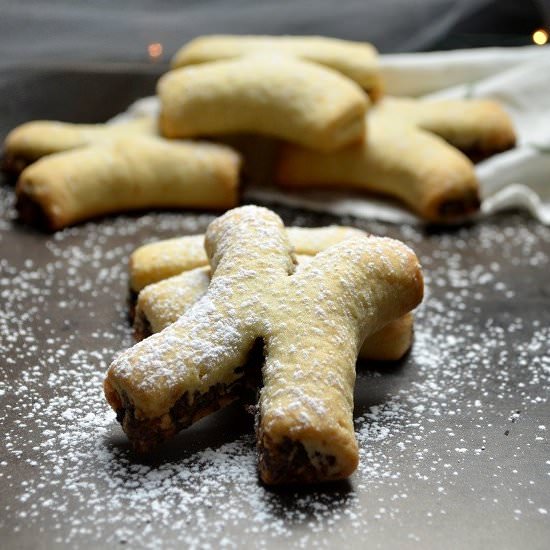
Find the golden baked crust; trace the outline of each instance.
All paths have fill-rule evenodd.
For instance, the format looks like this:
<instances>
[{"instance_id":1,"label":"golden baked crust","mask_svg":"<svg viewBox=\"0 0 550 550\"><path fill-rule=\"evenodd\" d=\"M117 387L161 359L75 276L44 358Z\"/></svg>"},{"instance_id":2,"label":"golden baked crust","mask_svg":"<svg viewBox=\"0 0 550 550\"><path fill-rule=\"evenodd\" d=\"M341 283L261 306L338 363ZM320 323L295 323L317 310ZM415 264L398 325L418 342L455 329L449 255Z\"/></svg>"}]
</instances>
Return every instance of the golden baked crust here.
<instances>
[{"instance_id":1,"label":"golden baked crust","mask_svg":"<svg viewBox=\"0 0 550 550\"><path fill-rule=\"evenodd\" d=\"M392 196L400 200L425 220L443 222L458 220L478 210L480 204L478 183L472 163L460 152L439 137L406 123L400 123L374 109L368 120L369 132L368 141L327 154L288 144L282 146L277 169L276 179L280 185L293 189L315 187L355 188Z\"/></svg>"},{"instance_id":2,"label":"golden baked crust","mask_svg":"<svg viewBox=\"0 0 550 550\"><path fill-rule=\"evenodd\" d=\"M324 151L334 150L363 139L365 132L364 115L368 106L368 98L358 85L330 69L289 56L259 55L186 67L169 72L160 79L158 89L161 106L159 126L164 136L171 138L182 138L240 133L255 133L279 138Z\"/></svg>"},{"instance_id":3,"label":"golden baked crust","mask_svg":"<svg viewBox=\"0 0 550 550\"><path fill-rule=\"evenodd\" d=\"M228 147L209 143L171 142L155 136L123 137L103 145L97 145L51 155L38 161L24 170L19 179L16 189L18 209L21 217L27 222L41 225L50 230L57 230L90 218L110 213L147 208L199 208L226 209L237 204L240 161L239 155Z\"/></svg>"},{"instance_id":4,"label":"golden baked crust","mask_svg":"<svg viewBox=\"0 0 550 550\"><path fill-rule=\"evenodd\" d=\"M516 137L511 118L497 101L481 99L420 100L419 99L386 97L377 106L377 111L389 119L394 118L397 123L405 122L440 136L449 143L462 151L474 160L479 160L515 147Z\"/></svg>"},{"instance_id":5,"label":"golden baked crust","mask_svg":"<svg viewBox=\"0 0 550 550\"><path fill-rule=\"evenodd\" d=\"M288 54L326 66L341 73L359 84L374 101L382 95L382 84L376 49L368 42L358 42L318 36L272 36L250 35L208 35L199 37L189 42L176 53L172 60L172 67L177 68L189 65L234 58L261 52Z\"/></svg>"},{"instance_id":6,"label":"golden baked crust","mask_svg":"<svg viewBox=\"0 0 550 550\"><path fill-rule=\"evenodd\" d=\"M207 292L211 277L209 267L197 267L148 285L139 292L135 305L134 322L134 335L137 340L141 340L166 328L173 323Z\"/></svg>"},{"instance_id":7,"label":"golden baked crust","mask_svg":"<svg viewBox=\"0 0 550 550\"><path fill-rule=\"evenodd\" d=\"M403 358L411 348L413 340L414 324L414 314L410 312L384 326L382 329L374 333L365 340L359 354L362 359L380 361L397 361Z\"/></svg>"},{"instance_id":8,"label":"golden baked crust","mask_svg":"<svg viewBox=\"0 0 550 550\"><path fill-rule=\"evenodd\" d=\"M204 235L198 235L160 241L142 246L135 250L131 257L130 266L130 280L137 284L150 280L158 281L147 285L142 285L135 305L134 326L134 335L140 340L162 330L174 322L207 292L210 281L210 268L203 265L208 261L203 247ZM413 336L413 315L410 313L390 323L365 341L359 353L360 358L370 360L392 361L400 359L411 347ZM323 250L346 239L367 235L363 231L349 227L336 226L317 228L289 227L286 231L298 261L298 268L306 263L311 257Z\"/></svg>"},{"instance_id":9,"label":"golden baked crust","mask_svg":"<svg viewBox=\"0 0 550 550\"><path fill-rule=\"evenodd\" d=\"M146 286L189 270L208 265L208 259L204 247L204 234L173 238L142 245L131 254L129 261L129 268L130 288L132 292L137 293Z\"/></svg>"},{"instance_id":10,"label":"golden baked crust","mask_svg":"<svg viewBox=\"0 0 550 550\"><path fill-rule=\"evenodd\" d=\"M194 235L162 240L144 245L136 249L130 256L129 267L130 287L132 291L137 293L146 286L189 270L208 265L208 259L204 246L204 235ZM364 235L363 231L351 227L339 226L329 226L318 228L310 228L290 227L285 230L296 254L303 255L313 255L330 246L350 237Z\"/></svg>"},{"instance_id":11,"label":"golden baked crust","mask_svg":"<svg viewBox=\"0 0 550 550\"><path fill-rule=\"evenodd\" d=\"M6 138L4 143L3 170L11 173L18 174L28 165L45 156L90 145L105 144L122 137L145 134L155 135L158 131L156 120L150 117L142 117L118 124L74 124L55 121L41 120L24 123L11 131Z\"/></svg>"},{"instance_id":12,"label":"golden baked crust","mask_svg":"<svg viewBox=\"0 0 550 550\"><path fill-rule=\"evenodd\" d=\"M141 340L153 334L163 330L173 323L207 292L210 281L210 267L198 267L149 285L142 289L139 293L135 307L134 324L134 334L137 340ZM359 357L366 360L385 361L396 361L402 358L408 351L412 345L413 335L414 317L411 312L393 321L365 340L359 352ZM309 256L296 256L300 266Z\"/></svg>"},{"instance_id":13,"label":"golden baked crust","mask_svg":"<svg viewBox=\"0 0 550 550\"><path fill-rule=\"evenodd\" d=\"M353 472L358 463L358 451L353 428L353 390L357 353L364 338L411 310L421 301L423 287L421 271L414 253L402 243L388 238L360 237L348 239L320 253L295 274L292 249L281 220L267 209L249 206L232 210L210 224L206 234L205 244L213 274L208 293L173 324L118 356L110 366L105 383L106 396L136 448L146 450L210 411L235 399L238 394L235 388L242 378L248 355L258 341L263 342L265 360L262 372L264 384L259 397L257 426L260 476L265 483L312 482L345 478ZM297 465L287 452L289 448L301 449L302 464Z\"/></svg>"}]
</instances>

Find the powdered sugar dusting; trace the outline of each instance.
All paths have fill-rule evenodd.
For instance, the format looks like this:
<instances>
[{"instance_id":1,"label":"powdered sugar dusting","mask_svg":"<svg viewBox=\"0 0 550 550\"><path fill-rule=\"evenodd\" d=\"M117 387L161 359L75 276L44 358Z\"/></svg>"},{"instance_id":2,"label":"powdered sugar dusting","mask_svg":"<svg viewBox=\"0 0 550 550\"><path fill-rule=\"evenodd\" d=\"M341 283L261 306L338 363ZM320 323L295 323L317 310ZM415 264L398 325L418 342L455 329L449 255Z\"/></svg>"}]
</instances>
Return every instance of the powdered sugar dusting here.
<instances>
[{"instance_id":1,"label":"powdered sugar dusting","mask_svg":"<svg viewBox=\"0 0 550 550\"><path fill-rule=\"evenodd\" d=\"M101 393L101 381L114 353L133 343L126 317L126 257L142 242L189 233L203 233L212 216L191 217L165 213L86 224L48 237L13 227L8 189L1 188L0 245L0 333L3 360L0 366L0 409L2 417L0 527L20 542L31 540L75 548L126 543L134 547L157 548L177 545L191 548L252 546L333 547L337 543L405 546L446 544L448 533L459 529L461 541L474 543L481 516L498 540L514 545L527 535L541 546L548 537L548 492L540 479L548 479L547 431L550 366L548 348L550 319L540 282L549 265L550 229L513 217L450 234L425 236L414 228L370 224L362 228L404 239L422 258L428 293L416 319L416 338L413 351L399 367L358 365L355 428L361 451L360 468L348 483L301 491L268 491L258 484L252 426L234 406L186 431L148 464L134 458ZM285 222L311 225L311 219L286 216ZM463 525L455 526L458 512Z\"/></svg>"}]
</instances>

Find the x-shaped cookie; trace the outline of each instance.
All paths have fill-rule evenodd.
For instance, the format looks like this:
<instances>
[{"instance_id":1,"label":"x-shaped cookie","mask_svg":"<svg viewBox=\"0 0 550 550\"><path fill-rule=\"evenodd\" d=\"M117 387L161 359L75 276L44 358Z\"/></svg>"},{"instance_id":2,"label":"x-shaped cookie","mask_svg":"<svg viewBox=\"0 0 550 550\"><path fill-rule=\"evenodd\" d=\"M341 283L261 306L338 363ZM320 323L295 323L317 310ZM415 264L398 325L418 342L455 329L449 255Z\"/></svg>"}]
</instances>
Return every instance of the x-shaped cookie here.
<instances>
[{"instance_id":1,"label":"x-shaped cookie","mask_svg":"<svg viewBox=\"0 0 550 550\"><path fill-rule=\"evenodd\" d=\"M141 117L123 123L115 124L79 124L48 120L38 120L25 123L13 129L6 138L4 144L4 153L2 161L2 169L6 172L16 175L23 171L26 167L44 156L93 145L105 144L122 137L137 135L153 135L158 134L156 120L151 117Z\"/></svg>"},{"instance_id":2,"label":"x-shaped cookie","mask_svg":"<svg viewBox=\"0 0 550 550\"><path fill-rule=\"evenodd\" d=\"M306 482L346 478L358 464L358 450L353 428L353 390L357 355L364 338L411 310L421 301L423 289L422 276L416 255L403 244L387 238L361 237L347 240L321 253L297 273L291 246L280 218L268 210L250 206L232 210L213 222L207 230L205 243L212 271L212 280L207 293L175 323L118 356L108 370L104 392L136 449L146 451L200 418L237 399L250 353L258 342L262 344L264 356L262 371L263 385L259 397L257 427L260 476L265 483Z\"/></svg>"},{"instance_id":3,"label":"x-shaped cookie","mask_svg":"<svg viewBox=\"0 0 550 550\"><path fill-rule=\"evenodd\" d=\"M205 208L225 210L238 204L238 189L241 158L234 150L226 146L205 142L193 142L169 141L156 136L140 135L130 135L46 156L24 170L16 185L18 215L25 221L54 231L97 216L147 208Z\"/></svg>"},{"instance_id":4,"label":"x-shaped cookie","mask_svg":"<svg viewBox=\"0 0 550 550\"><path fill-rule=\"evenodd\" d=\"M454 146L477 158L500 152L514 146L515 136L509 116L496 102L477 100L422 101L408 99L386 98L370 110L367 121L368 133L364 142L327 154L289 144L283 145L275 177L281 185L293 189L325 187L365 190L390 196L399 199L423 218L434 222L444 222L462 218L477 211L480 203L478 183L472 162Z\"/></svg>"},{"instance_id":5,"label":"x-shaped cookie","mask_svg":"<svg viewBox=\"0 0 550 550\"><path fill-rule=\"evenodd\" d=\"M242 35L207 35L196 38L185 45L176 53L171 62L172 68L176 68L227 59L233 59L258 53L283 54L323 65L341 73L361 86L374 101L382 95L382 85L376 50L370 43L353 41L317 36L276 36Z\"/></svg>"},{"instance_id":6,"label":"x-shaped cookie","mask_svg":"<svg viewBox=\"0 0 550 550\"><path fill-rule=\"evenodd\" d=\"M208 258L204 249L204 235L193 235L159 241L141 246L132 253L130 260L130 279L132 293L140 291L135 304L134 333L137 339L142 339L165 328L174 322L207 292L210 281L210 270L208 266ZM368 360L393 361L402 358L412 345L414 320L411 312L393 321L365 340L359 354L361 358ZM297 260L302 267L315 255L329 247L349 238L367 236L365 232L355 228L340 226L329 226L317 228L288 227L286 231Z\"/></svg>"}]
</instances>

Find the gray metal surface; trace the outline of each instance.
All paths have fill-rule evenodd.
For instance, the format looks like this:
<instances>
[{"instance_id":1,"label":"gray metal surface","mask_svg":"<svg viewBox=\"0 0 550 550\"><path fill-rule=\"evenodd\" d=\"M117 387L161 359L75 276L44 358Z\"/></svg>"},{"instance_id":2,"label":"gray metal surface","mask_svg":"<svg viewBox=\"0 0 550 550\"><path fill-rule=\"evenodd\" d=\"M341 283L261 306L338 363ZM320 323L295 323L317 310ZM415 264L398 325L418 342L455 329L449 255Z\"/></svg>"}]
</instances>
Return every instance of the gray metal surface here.
<instances>
[{"instance_id":1,"label":"gray metal surface","mask_svg":"<svg viewBox=\"0 0 550 550\"><path fill-rule=\"evenodd\" d=\"M417 313L415 344L412 353L396 365L359 364L356 394L356 427L361 449L361 467L349 482L301 490L263 488L256 480L252 421L235 406L222 411L187 431L146 462L132 455L102 395L101 380L113 355L133 342L127 319L127 258L132 249L146 241L202 231L213 216L186 212L123 216L90 222L51 236L19 225L15 219L12 187L5 181L0 188L0 421L0 532L2 548L208 547L278 548L283 547L416 548L547 548L550 537L549 456L550 322L550 229L518 215L507 215L455 231L426 230L278 209L287 224L314 225L344 223L405 240L418 252L426 272L426 300ZM99 70L95 73L32 71L4 74L0 83L0 100L9 107L0 118L2 136L14 124L28 118L55 117L71 120L101 120L154 87L155 74Z\"/></svg>"}]
</instances>

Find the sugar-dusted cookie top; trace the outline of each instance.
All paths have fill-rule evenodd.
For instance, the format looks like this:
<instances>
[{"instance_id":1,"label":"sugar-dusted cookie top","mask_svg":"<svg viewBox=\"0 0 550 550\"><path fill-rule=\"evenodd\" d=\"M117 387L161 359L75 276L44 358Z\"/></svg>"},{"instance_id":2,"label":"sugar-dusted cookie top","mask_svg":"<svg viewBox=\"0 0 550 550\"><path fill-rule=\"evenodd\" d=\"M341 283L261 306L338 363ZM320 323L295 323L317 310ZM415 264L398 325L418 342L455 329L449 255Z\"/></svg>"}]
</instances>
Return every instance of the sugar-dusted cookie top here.
<instances>
[{"instance_id":1,"label":"sugar-dusted cookie top","mask_svg":"<svg viewBox=\"0 0 550 550\"><path fill-rule=\"evenodd\" d=\"M188 270L198 267L208 265L208 259L204 246L204 235L193 235L189 236L178 237L150 243L137 248L131 255L129 263L130 287L133 292L137 292L147 285ZM351 227L339 226L328 226L319 228L312 228L290 227L285 230L296 254L313 255L330 246L350 237L364 235L363 231Z\"/></svg>"},{"instance_id":2,"label":"sugar-dusted cookie top","mask_svg":"<svg viewBox=\"0 0 550 550\"><path fill-rule=\"evenodd\" d=\"M346 477L355 469L358 457L352 422L355 361L363 339L415 307L422 297L422 277L416 256L405 245L391 239L360 236L348 239L322 252L296 273L291 245L281 220L267 209L249 206L232 210L214 221L207 230L205 242L212 271L212 279L208 292L175 323L118 356L110 367L105 384L106 397L117 411L125 430L138 449L146 450L199 418L236 398L246 369L258 369L259 365L247 364L251 350L261 343L265 360L262 372L264 384L260 394L258 430L261 475L264 482L315 481ZM298 468L289 463L285 448L297 448L306 462Z\"/></svg>"}]
</instances>

